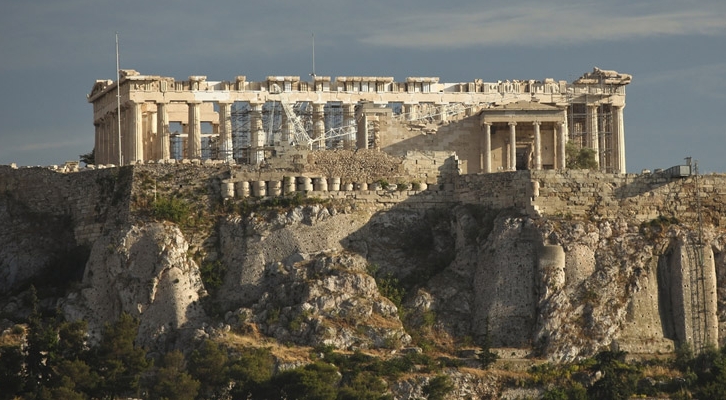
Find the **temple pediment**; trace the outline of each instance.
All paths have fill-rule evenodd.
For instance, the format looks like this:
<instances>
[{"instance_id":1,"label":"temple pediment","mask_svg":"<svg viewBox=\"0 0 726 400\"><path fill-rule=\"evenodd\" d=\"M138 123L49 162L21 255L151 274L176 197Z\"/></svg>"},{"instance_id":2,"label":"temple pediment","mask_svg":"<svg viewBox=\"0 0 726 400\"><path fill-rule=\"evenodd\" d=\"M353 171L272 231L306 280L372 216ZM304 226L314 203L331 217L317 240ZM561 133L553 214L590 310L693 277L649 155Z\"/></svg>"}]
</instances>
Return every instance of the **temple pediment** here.
<instances>
[{"instance_id":1,"label":"temple pediment","mask_svg":"<svg viewBox=\"0 0 726 400\"><path fill-rule=\"evenodd\" d=\"M112 84L113 84L113 80L96 80L95 84L93 86L91 92L86 97L91 98L97 94L103 92L106 88Z\"/></svg>"}]
</instances>

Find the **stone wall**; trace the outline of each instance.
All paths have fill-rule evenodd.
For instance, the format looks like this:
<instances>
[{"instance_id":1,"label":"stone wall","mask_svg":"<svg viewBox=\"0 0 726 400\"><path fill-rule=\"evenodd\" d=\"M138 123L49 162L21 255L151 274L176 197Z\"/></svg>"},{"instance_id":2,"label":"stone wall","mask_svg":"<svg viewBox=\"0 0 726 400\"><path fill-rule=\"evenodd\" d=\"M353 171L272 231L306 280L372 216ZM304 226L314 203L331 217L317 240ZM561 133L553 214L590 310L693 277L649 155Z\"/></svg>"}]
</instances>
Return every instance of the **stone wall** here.
<instances>
[{"instance_id":1,"label":"stone wall","mask_svg":"<svg viewBox=\"0 0 726 400\"><path fill-rule=\"evenodd\" d=\"M118 218L123 219L124 208L127 208L132 172L131 168L115 168L91 170L75 173L60 173L41 167L18 169L0 165L0 193L23 205L27 212L41 216L45 215L70 217L71 224L77 245L91 245L101 234L112 206Z\"/></svg>"},{"instance_id":2,"label":"stone wall","mask_svg":"<svg viewBox=\"0 0 726 400\"><path fill-rule=\"evenodd\" d=\"M285 195L297 192L316 197L394 204L417 204L451 202L482 205L494 208L513 208L530 215L599 219L624 218L645 222L661 217L675 218L682 222L695 223L698 219L698 203L703 222L717 226L726 226L726 175L709 175L697 177L670 178L662 174L613 174L585 171L525 171L456 175L462 166L457 157L444 152L409 152L400 164L386 162L373 173L364 174L357 180L345 168L341 169L346 178L311 172L295 173L252 168L248 166L177 164L149 164L132 167L85 170L74 173L58 173L45 168L13 168L0 165L0 192L26 205L30 212L70 216L74 227L74 233L79 244L89 244L101 233L109 205L126 200L124 190L130 193L129 184L134 171L155 171L154 175L169 180L169 185L195 185L206 190L218 190L223 198L264 197ZM336 162L310 159L338 173ZM146 190L152 190L147 182Z\"/></svg>"},{"instance_id":3,"label":"stone wall","mask_svg":"<svg viewBox=\"0 0 726 400\"><path fill-rule=\"evenodd\" d=\"M404 155L411 149L419 149L423 151L445 151L451 153L456 153L460 160L460 167L463 174L469 174L481 172L481 152L480 144L482 133L479 123L479 116L473 116L465 117L462 113L459 118L448 121L442 121L428 122L424 120L413 122L395 120L382 140L381 147L385 152L396 155Z\"/></svg>"},{"instance_id":4,"label":"stone wall","mask_svg":"<svg viewBox=\"0 0 726 400\"><path fill-rule=\"evenodd\" d=\"M603 219L623 217L646 223L658 217L673 217L683 222L695 222L698 218L698 202L701 206L701 216L704 222L718 226L726 226L726 175L708 175L696 177L670 178L663 174L612 174L582 170L558 171L522 171L488 174L462 175L456 179L454 196L457 202L486 205L497 208L513 207L532 215L555 216L595 219Z\"/></svg>"}]
</instances>

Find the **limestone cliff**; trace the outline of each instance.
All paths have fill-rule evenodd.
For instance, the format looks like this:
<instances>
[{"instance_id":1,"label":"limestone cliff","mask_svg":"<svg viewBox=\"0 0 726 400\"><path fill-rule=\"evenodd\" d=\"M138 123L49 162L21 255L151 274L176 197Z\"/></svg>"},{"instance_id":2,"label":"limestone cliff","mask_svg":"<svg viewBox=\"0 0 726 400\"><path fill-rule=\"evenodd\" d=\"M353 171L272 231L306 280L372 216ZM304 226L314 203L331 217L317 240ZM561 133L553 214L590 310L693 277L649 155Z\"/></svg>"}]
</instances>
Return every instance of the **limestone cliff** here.
<instances>
[{"instance_id":1,"label":"limestone cliff","mask_svg":"<svg viewBox=\"0 0 726 400\"><path fill-rule=\"evenodd\" d=\"M95 242L88 260L80 291L72 293L61 303L66 315L73 319L86 319L92 331L99 332L104 323L115 320L122 311L128 313L141 320L139 335L140 343L150 345L168 335L175 337L189 328L199 328L206 319L198 300L205 294L198 266L187 257L188 243L178 228L168 224L154 222L131 227L126 231L117 231L101 237Z\"/></svg>"},{"instance_id":2,"label":"limestone cliff","mask_svg":"<svg viewBox=\"0 0 726 400\"><path fill-rule=\"evenodd\" d=\"M330 345L343 350L364 349L392 351L421 345L422 336L436 339L440 351L455 351L457 343L475 347L488 340L504 354L557 361L573 360L615 346L632 353L669 353L677 343L691 343L701 347L724 340L722 279L726 264L726 234L719 228L718 208L707 208L705 222L700 226L674 215L645 220L616 207L585 216L533 213L536 191L524 192L503 208L504 198L462 201L447 193L414 193L393 203L393 190L329 198L323 193L269 200L222 198L221 187L230 171L196 166L129 167L122 173L100 172L43 178L59 187L88 185L86 204L58 207L49 196L25 196L8 190L22 182L21 171L0 171L0 220L5 228L0 233L0 291L3 295L3 319L21 318L20 293L50 272L57 273L59 291L47 297L70 318L85 318L94 332L124 311L140 319L139 341L153 349L184 345L194 338L219 335L224 332L261 335L280 342L302 346ZM182 217L165 216L154 207L167 197L186 205ZM646 191L660 211L671 209L676 187L664 199ZM392 299L390 287L406 293L401 299ZM475 193L456 182L454 193ZM645 204L638 196L623 201ZM491 181L497 185L506 179L499 175ZM556 176L570 185L580 181ZM402 391L420 392L420 385ZM599 199L591 208L604 207Z\"/></svg>"}]
</instances>

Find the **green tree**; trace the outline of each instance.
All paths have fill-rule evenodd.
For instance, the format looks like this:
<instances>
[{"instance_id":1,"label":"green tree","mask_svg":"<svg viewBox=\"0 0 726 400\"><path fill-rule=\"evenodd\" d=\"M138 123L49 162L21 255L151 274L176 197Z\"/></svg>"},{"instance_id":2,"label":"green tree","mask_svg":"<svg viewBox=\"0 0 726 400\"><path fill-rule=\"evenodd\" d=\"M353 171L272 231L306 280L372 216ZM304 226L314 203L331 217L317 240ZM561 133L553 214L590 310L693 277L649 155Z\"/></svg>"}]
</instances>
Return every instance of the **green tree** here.
<instances>
[{"instance_id":1,"label":"green tree","mask_svg":"<svg viewBox=\"0 0 726 400\"><path fill-rule=\"evenodd\" d=\"M25 363L27 376L25 389L27 393L38 393L40 388L48 386L53 375L52 367L54 359L58 358L56 351L58 346L57 321L53 318L44 318L41 313L39 307L39 302L35 288L31 286L30 293L30 299L32 310L28 323L29 327L27 338L27 345L25 359Z\"/></svg>"},{"instance_id":2,"label":"green tree","mask_svg":"<svg viewBox=\"0 0 726 400\"><path fill-rule=\"evenodd\" d=\"M275 398L286 398L290 400L332 400L336 398L337 394L337 386L340 379L337 368L330 364L322 362L315 362L304 367L283 372L272 379L270 387L274 388L273 396L269 396Z\"/></svg>"},{"instance_id":3,"label":"green tree","mask_svg":"<svg viewBox=\"0 0 726 400\"><path fill-rule=\"evenodd\" d=\"M489 325L489 319L487 316L484 336L481 340L481 350L479 354L478 353L478 358L482 365L482 369L488 369L491 365L497 361L499 357L496 353L491 352L491 337Z\"/></svg>"},{"instance_id":4,"label":"green tree","mask_svg":"<svg viewBox=\"0 0 726 400\"><path fill-rule=\"evenodd\" d=\"M229 367L228 368L229 359L226 351L220 347L217 343L207 338L198 349L194 350L190 356L188 369L193 377L201 382L201 392L209 397L214 393L215 389L224 385L230 380Z\"/></svg>"},{"instance_id":5,"label":"green tree","mask_svg":"<svg viewBox=\"0 0 726 400\"><path fill-rule=\"evenodd\" d=\"M240 356L236 360L232 361L229 370L230 377L236 382L232 391L233 399L263 398L263 393L267 391L267 386L272 376L275 365L274 359L269 349L263 348L247 348L242 350Z\"/></svg>"},{"instance_id":6,"label":"green tree","mask_svg":"<svg viewBox=\"0 0 726 400\"><path fill-rule=\"evenodd\" d=\"M89 350L87 343L87 322L82 320L70 322L62 322L58 328L58 335L59 339L58 346L58 354L62 359L82 358L86 357Z\"/></svg>"},{"instance_id":7,"label":"green tree","mask_svg":"<svg viewBox=\"0 0 726 400\"><path fill-rule=\"evenodd\" d=\"M80 155L79 157L81 162L85 163L87 165L91 164L95 164L95 147L91 152L84 154Z\"/></svg>"},{"instance_id":8,"label":"green tree","mask_svg":"<svg viewBox=\"0 0 726 400\"><path fill-rule=\"evenodd\" d=\"M64 389L64 393L70 394L71 392L88 394L96 392L99 381L99 377L97 373L92 370L91 366L84 361L76 359L71 360L61 360L54 368L54 372L58 382L54 386L58 389Z\"/></svg>"},{"instance_id":9,"label":"green tree","mask_svg":"<svg viewBox=\"0 0 726 400\"><path fill-rule=\"evenodd\" d=\"M594 150L589 148L580 148L574 143L570 141L567 143L565 152L566 156L566 165L568 169L598 169L598 164L595 156L596 154Z\"/></svg>"},{"instance_id":10,"label":"green tree","mask_svg":"<svg viewBox=\"0 0 726 400\"><path fill-rule=\"evenodd\" d=\"M342 387L341 388L338 395L338 400L380 400L393 398L389 395L385 394L388 389L388 385L383 379L368 371L365 371L358 374L349 382Z\"/></svg>"},{"instance_id":11,"label":"green tree","mask_svg":"<svg viewBox=\"0 0 726 400\"><path fill-rule=\"evenodd\" d=\"M150 389L150 399L159 399L192 400L197 396L200 386L200 382L192 378L185 370L185 362L183 354L179 350L174 350L164 355L161 366L156 372L154 382Z\"/></svg>"},{"instance_id":12,"label":"green tree","mask_svg":"<svg viewBox=\"0 0 726 400\"><path fill-rule=\"evenodd\" d=\"M640 374L636 368L625 363L625 352L602 351L595 356L596 363L593 365L592 370L601 372L602 377L593 384L587 391L588 397L595 400L613 400L628 399L634 393Z\"/></svg>"},{"instance_id":13,"label":"green tree","mask_svg":"<svg viewBox=\"0 0 726 400\"><path fill-rule=\"evenodd\" d=\"M24 357L19 346L15 346L5 345L0 348L0 400L7 400L15 398L21 391L25 384L24 363Z\"/></svg>"},{"instance_id":14,"label":"green tree","mask_svg":"<svg viewBox=\"0 0 726 400\"><path fill-rule=\"evenodd\" d=\"M134 340L138 331L139 322L127 313L122 313L119 319L114 324L107 324L104 328L102 337L97 350L97 359L98 369L101 380L101 394L111 398L123 394L136 394L139 388L139 381L141 376L150 366L150 362L146 359L144 350L134 344Z\"/></svg>"},{"instance_id":15,"label":"green tree","mask_svg":"<svg viewBox=\"0 0 726 400\"><path fill-rule=\"evenodd\" d=\"M429 380L429 381L423 388L423 392L427 397L428 400L443 400L447 394L454 390L454 386L450 379L445 375L439 375Z\"/></svg>"}]
</instances>

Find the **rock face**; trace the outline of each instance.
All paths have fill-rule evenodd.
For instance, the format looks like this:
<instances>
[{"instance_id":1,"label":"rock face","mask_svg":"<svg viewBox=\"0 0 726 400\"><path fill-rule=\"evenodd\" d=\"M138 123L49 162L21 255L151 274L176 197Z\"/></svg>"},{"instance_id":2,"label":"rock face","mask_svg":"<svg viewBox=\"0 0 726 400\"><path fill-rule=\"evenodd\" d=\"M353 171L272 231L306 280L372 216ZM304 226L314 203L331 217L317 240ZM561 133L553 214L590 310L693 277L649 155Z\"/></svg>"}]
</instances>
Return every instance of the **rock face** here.
<instances>
[{"instance_id":1,"label":"rock face","mask_svg":"<svg viewBox=\"0 0 726 400\"><path fill-rule=\"evenodd\" d=\"M666 218L647 220L655 213L686 206L668 204L677 188L663 197L649 183L644 180L618 187L613 176L609 196L590 210L584 189L606 191L582 177L544 176L542 186L505 207L515 188L498 195L512 181L525 188L532 182L526 175L467 176L455 182L456 196L430 191L420 197L436 198L436 202L405 200L386 202L387 193L337 193L334 200L265 208L255 200L222 199L218 192L229 171L202 168L175 171L164 165L156 176L151 168L134 177L133 167L119 172L97 171L87 175L53 177L36 171L38 182L27 200L11 191L25 186L17 172L0 171L0 223L7 228L0 231L0 293L11 296L44 276L48 282L69 283L55 299L69 318L86 318L95 332L125 311L141 320L140 341L157 346L229 325L237 329L253 328L281 341L303 345L331 345L341 349L398 347L411 341L395 305L381 294L375 278L391 278L407 292L402 305L412 320L434 315L436 326L453 338L469 338L476 344L488 338L495 347L512 348L513 353L559 361L590 355L613 345L630 352L655 353L672 351L676 343L713 344L725 336L723 279L726 262L726 237L720 229L720 203L706 197L703 230L697 234L695 225ZM163 184L194 208L194 216L176 223L162 222L153 212L154 197ZM570 207L554 190L580 191L576 216L559 214L539 215L534 204ZM220 287L205 286L199 266L218 265L223 273ZM56 178L60 187L74 182L61 196L45 187ZM318 168L343 168L319 158ZM90 188L83 202L77 192L86 185ZM60 199L74 192L79 204ZM17 305L2 304L2 308L9 316ZM495 187L478 185L486 177ZM587 208L590 218L580 216Z\"/></svg>"},{"instance_id":2,"label":"rock face","mask_svg":"<svg viewBox=\"0 0 726 400\"><path fill-rule=\"evenodd\" d=\"M141 226L132 226L126 231L115 232L96 241L87 264L80 293L71 296L63 305L64 310L72 319L82 318L87 320L92 331L98 332L104 323L115 320L122 311L140 319L139 341L145 345L149 345L168 335L188 329L199 328L204 320L204 313L198 301L204 291L198 266L187 257L188 245L180 230L174 225L162 223L148 223Z\"/></svg>"},{"instance_id":3,"label":"rock face","mask_svg":"<svg viewBox=\"0 0 726 400\"><path fill-rule=\"evenodd\" d=\"M395 348L410 343L410 338L404 330L395 305L380 295L374 278L367 274L365 260L353 255L330 256L314 255L311 260L299 262L289 265L277 264L268 270L268 275L276 284L273 290L264 293L258 302L253 305L254 320L263 332L282 341L311 346L328 345L340 349Z\"/></svg>"},{"instance_id":4,"label":"rock face","mask_svg":"<svg viewBox=\"0 0 726 400\"><path fill-rule=\"evenodd\" d=\"M224 219L219 226L219 259L226 266L227 274L219 296L226 309L238 306L248 307L258 300L262 294L274 287L275 282L267 279L270 271L278 270L280 264L288 268L296 262L304 259L303 254L317 253L324 250L335 251L343 250L342 240L364 224L366 212L352 214L345 206L341 210L315 205L301 207L296 207L282 213L264 214L253 214L246 218L237 217Z\"/></svg>"}]
</instances>

